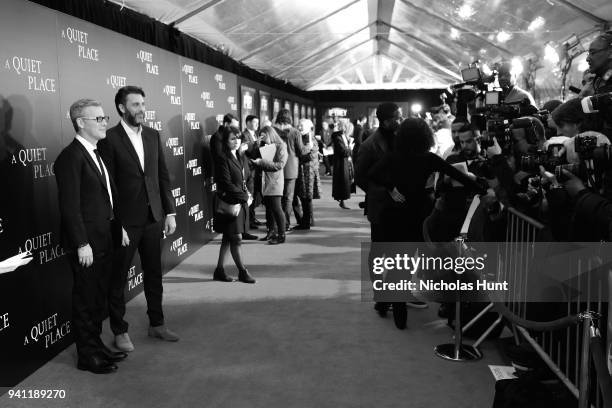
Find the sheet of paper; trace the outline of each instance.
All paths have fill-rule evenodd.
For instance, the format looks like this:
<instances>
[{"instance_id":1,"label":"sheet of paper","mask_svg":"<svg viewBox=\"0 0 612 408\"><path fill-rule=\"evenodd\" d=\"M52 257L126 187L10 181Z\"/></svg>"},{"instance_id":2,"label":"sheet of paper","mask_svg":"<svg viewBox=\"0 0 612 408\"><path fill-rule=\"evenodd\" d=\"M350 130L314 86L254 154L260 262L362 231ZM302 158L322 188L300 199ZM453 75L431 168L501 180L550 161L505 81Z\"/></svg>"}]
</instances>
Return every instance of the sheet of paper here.
<instances>
[{"instance_id":1,"label":"sheet of paper","mask_svg":"<svg viewBox=\"0 0 612 408\"><path fill-rule=\"evenodd\" d=\"M27 264L33 259L31 254L28 252L25 252L6 259L0 262L0 274L11 272L19 267Z\"/></svg>"},{"instance_id":2,"label":"sheet of paper","mask_svg":"<svg viewBox=\"0 0 612 408\"><path fill-rule=\"evenodd\" d=\"M270 144L260 147L259 149L262 159L268 161L272 162L274 158L276 151L276 145L274 144Z\"/></svg>"},{"instance_id":3,"label":"sheet of paper","mask_svg":"<svg viewBox=\"0 0 612 408\"><path fill-rule=\"evenodd\" d=\"M488 365L496 381L507 379L513 379L518 378L514 374L515 370L514 367L510 366Z\"/></svg>"}]
</instances>

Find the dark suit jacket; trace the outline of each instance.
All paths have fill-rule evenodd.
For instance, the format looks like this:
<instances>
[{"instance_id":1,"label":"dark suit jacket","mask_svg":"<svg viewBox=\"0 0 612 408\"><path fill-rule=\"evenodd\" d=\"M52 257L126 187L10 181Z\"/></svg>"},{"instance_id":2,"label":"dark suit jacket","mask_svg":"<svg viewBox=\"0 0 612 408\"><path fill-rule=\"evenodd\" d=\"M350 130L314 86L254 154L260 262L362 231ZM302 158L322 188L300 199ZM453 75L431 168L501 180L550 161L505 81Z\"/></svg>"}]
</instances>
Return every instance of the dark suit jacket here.
<instances>
[{"instance_id":1,"label":"dark suit jacket","mask_svg":"<svg viewBox=\"0 0 612 408\"><path fill-rule=\"evenodd\" d=\"M95 257L107 254L121 242L121 225L119 221L119 208L117 200L117 192L110 176L109 179L114 200L114 212L111 206L110 198L106 189L106 183L93 160L83 145L75 139L60 154L54 164L55 173L58 190L59 206L61 218L61 238L62 246L68 251L75 251L78 246L89 243ZM114 214L114 221L110 221Z\"/></svg>"},{"instance_id":2,"label":"dark suit jacket","mask_svg":"<svg viewBox=\"0 0 612 408\"><path fill-rule=\"evenodd\" d=\"M175 207L170 187L170 179L163 152L159 132L146 126L142 126L142 136L144 151L144 169L142 169L136 152L123 126L119 123L114 127L107 130L106 138L98 142L98 148L115 182L118 192L116 200L120 203L122 211L122 221L125 226L143 226L149 221L149 208L154 221L161 221L167 214L175 213Z\"/></svg>"},{"instance_id":3,"label":"dark suit jacket","mask_svg":"<svg viewBox=\"0 0 612 408\"><path fill-rule=\"evenodd\" d=\"M247 160L243 154L237 154L238 159L234 158L232 154L228 155L222 152L215 164L215 179L217 186L217 191L220 198L226 202L231 204L246 203L248 199L248 193L246 190L246 172L248 172L248 167Z\"/></svg>"}]
</instances>

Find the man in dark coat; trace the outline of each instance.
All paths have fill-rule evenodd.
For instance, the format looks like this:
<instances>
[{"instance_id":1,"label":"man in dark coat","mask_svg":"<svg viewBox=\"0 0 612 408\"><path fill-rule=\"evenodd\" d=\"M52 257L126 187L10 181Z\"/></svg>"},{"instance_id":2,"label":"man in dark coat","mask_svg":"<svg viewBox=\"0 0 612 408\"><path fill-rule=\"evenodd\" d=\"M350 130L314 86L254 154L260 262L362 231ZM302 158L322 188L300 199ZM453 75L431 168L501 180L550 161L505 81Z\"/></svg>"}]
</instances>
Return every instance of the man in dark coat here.
<instances>
[{"instance_id":1,"label":"man in dark coat","mask_svg":"<svg viewBox=\"0 0 612 408\"><path fill-rule=\"evenodd\" d=\"M176 228L174 200L171 193L170 178L164 156L159 132L143 125L145 118L145 93L140 87L127 86L120 88L115 97L116 108L122 119L119 124L107 131L107 137L99 146L102 156L107 164L118 190L117 200L122 208L122 221L129 240L129 245L117 254L109 301L109 317L117 348L124 351L132 351L134 347L128 334L128 323L124 320L125 310L124 290L129 269L136 250L138 249L143 271L143 281L150 325L148 332L149 336L168 341L178 341L179 337L166 327L162 307L162 296L163 292L161 258L162 245L161 243L162 231L167 235L173 234Z\"/></svg>"},{"instance_id":2,"label":"man in dark coat","mask_svg":"<svg viewBox=\"0 0 612 408\"><path fill-rule=\"evenodd\" d=\"M58 187L59 206L61 219L61 240L73 273L72 310L72 327L78 355L78 368L100 374L112 373L118 369L114 363L126 358L126 353L114 353L104 345L100 337L106 312L105 307L112 270L113 251L122 241L122 233L117 208L118 195L107 168L97 150L98 141L104 139L108 119L99 102L89 99L80 99L70 106L70 117L78 136L62 151L55 162L55 174Z\"/></svg>"}]
</instances>

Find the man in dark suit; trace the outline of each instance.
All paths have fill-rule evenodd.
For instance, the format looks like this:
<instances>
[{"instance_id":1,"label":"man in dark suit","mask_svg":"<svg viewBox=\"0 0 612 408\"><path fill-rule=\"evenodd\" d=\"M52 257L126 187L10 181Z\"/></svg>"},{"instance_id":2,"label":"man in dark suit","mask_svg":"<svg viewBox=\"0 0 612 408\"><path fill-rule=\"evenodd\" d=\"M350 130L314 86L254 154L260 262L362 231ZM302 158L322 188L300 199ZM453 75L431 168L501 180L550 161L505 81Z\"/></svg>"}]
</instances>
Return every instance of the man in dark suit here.
<instances>
[{"instance_id":1,"label":"man in dark suit","mask_svg":"<svg viewBox=\"0 0 612 408\"><path fill-rule=\"evenodd\" d=\"M122 209L122 221L130 243L124 250L117 254L109 298L109 312L111 329L115 335L115 345L122 351L132 351L134 347L128 334L128 323L124 320L125 310L124 290L127 279L127 274L135 252L138 248L143 272L143 281L150 325L148 332L149 336L168 341L178 341L179 337L165 326L162 304L163 285L162 287L161 246L162 230L167 235L174 233L176 227L174 202L171 193L169 172L166 165L159 133L155 130L143 125L145 118L145 93L140 87L128 86L119 89L115 97L115 106L122 119L119 124L107 131L106 139L100 145L100 150L118 190L117 199Z\"/></svg>"},{"instance_id":2,"label":"man in dark suit","mask_svg":"<svg viewBox=\"0 0 612 408\"><path fill-rule=\"evenodd\" d=\"M117 371L115 363L125 358L127 354L113 352L104 345L100 337L112 267L113 249L122 242L121 226L117 217L117 194L107 169L96 148L98 141L104 139L108 119L99 102L89 99L80 99L70 106L70 117L77 135L75 139L59 154L54 166L57 184L61 222L61 239L73 272L72 323L78 358L78 368L101 374Z\"/></svg>"},{"instance_id":3,"label":"man in dark suit","mask_svg":"<svg viewBox=\"0 0 612 408\"><path fill-rule=\"evenodd\" d=\"M242 134L242 141L241 148L249 159L256 159L261 157L259 151L259 142L257 133L259 126L259 118L254 115L248 115L245 120L246 127ZM261 203L261 199L258 199L258 193L261 195L261 170L254 166L248 165L250 173L247 177L246 183L249 191L253 197L253 201L249 208L249 227L252 229L257 229L259 225L266 224L256 219L255 208Z\"/></svg>"}]
</instances>

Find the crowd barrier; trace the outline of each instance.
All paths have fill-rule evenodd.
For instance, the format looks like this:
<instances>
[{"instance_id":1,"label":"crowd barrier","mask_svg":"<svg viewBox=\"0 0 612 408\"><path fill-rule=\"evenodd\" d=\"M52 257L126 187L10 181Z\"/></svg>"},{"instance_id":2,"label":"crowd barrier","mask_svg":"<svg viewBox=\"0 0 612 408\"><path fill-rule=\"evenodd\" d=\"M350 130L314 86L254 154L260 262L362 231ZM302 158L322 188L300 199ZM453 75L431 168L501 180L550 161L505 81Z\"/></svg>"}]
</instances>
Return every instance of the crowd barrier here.
<instances>
[{"instance_id":1,"label":"crowd barrier","mask_svg":"<svg viewBox=\"0 0 612 408\"><path fill-rule=\"evenodd\" d=\"M602 262L595 257L564 266L575 270L578 275L585 274L588 282L595 280L596 285L590 285L581 291L579 286L574 296L569 296L566 303L547 304L528 301L531 275L539 273L531 262L534 255L535 243L547 239L546 226L511 207L507 211L506 239L497 271L497 281L508 281L510 289L503 298L491 296L491 303L460 330L456 329L455 338L455 350L470 348L480 355L478 347L497 325L507 323L512 330L515 344L519 345L521 338L528 342L543 361L577 399L579 408L612 406L612 383L606 363L605 342L601 337L597 322L602 318L602 327L607 327L607 295L604 291L610 287L610 272L591 276L595 267ZM495 311L500 316L471 346L461 345L461 336L489 311ZM470 244L466 239L470 216L468 213L461 237L456 240L459 253L466 251ZM535 316L543 317L552 312L553 316L545 321L531 319ZM462 324L457 320L454 327L459 328ZM599 289L592 290L593 286Z\"/></svg>"}]
</instances>

